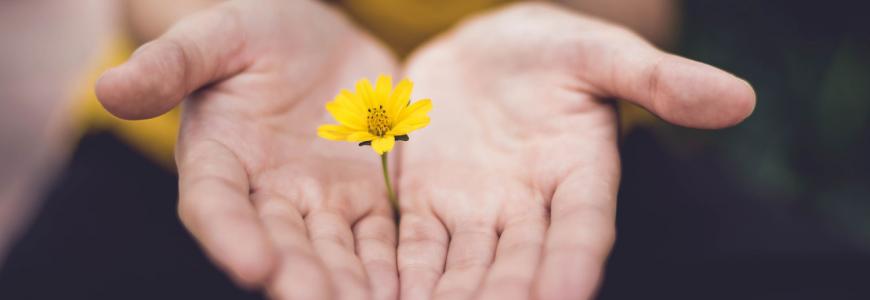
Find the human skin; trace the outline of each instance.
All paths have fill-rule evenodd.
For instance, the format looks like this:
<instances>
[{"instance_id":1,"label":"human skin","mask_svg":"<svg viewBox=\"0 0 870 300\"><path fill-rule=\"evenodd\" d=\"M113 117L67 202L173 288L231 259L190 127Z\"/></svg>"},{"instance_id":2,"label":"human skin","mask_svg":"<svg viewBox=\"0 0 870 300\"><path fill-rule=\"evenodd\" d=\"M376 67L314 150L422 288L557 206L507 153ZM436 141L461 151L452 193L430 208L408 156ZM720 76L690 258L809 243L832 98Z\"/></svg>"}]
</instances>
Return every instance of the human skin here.
<instances>
[{"instance_id":1,"label":"human skin","mask_svg":"<svg viewBox=\"0 0 870 300\"><path fill-rule=\"evenodd\" d=\"M9 244L3 241L19 233L21 226L35 207L32 193L45 183L40 179L53 172L68 153L68 141L60 137L69 135L65 124L66 106L53 101L29 98L45 94L46 88L23 88L18 84L16 88L0 89L16 93L24 93L25 97L13 96L3 98L19 100L8 103L10 109L0 109L0 113L8 113L1 119L8 123L3 140L18 140L9 144L19 145L16 154L5 155L4 170L0 172L0 178L12 178L1 180L3 194L0 198L8 200L0 204L0 212L9 216L0 217L0 223L5 222L0 233L0 254ZM0 18L6 21L32 21L43 25L28 27L42 30L51 29L39 35L63 45L65 39L76 38L77 44L94 52L98 43L82 42L81 38L96 39L105 36L89 32L68 34L67 30L82 31L82 22L102 31L116 30L116 26L102 23L110 22L105 1L88 1L93 5L77 5L69 7L36 3L32 5L16 6L2 11L12 17ZM669 25L673 19L671 0L578 0L574 1L561 1L581 11L616 21L631 27L649 39L657 42L666 41L672 36ZM222 0L125 0L119 1L126 32L130 34L134 41L143 42L156 38L168 29L179 18L217 3ZM51 18L55 20L76 20L73 25L49 26L39 18L27 17L33 13L20 14L15 8L26 8L32 6L66 14L77 18ZM35 57L31 55L31 60L35 59L57 68L77 69L53 62L45 57ZM70 63L79 57L78 52L66 45L62 56L71 56ZM20 110L25 107L48 117L24 117ZM33 62L26 60L18 60L18 64L33 72L41 70L32 66ZM3 70L19 79L28 77L14 68ZM70 98L64 94L44 98L61 100ZM52 71L47 73L69 77L69 73ZM35 46L18 43L18 48L29 49ZM53 38L52 32L56 34L63 32L64 39ZM0 27L13 29L22 27L15 25L5 25ZM30 42L34 45L44 45L45 41ZM45 83L45 78L30 81ZM60 87L64 84L46 84L50 86ZM24 34L20 30L14 31L19 34ZM46 118L54 122L45 122ZM47 131L45 125L51 125Z\"/></svg>"},{"instance_id":2,"label":"human skin","mask_svg":"<svg viewBox=\"0 0 870 300\"><path fill-rule=\"evenodd\" d=\"M429 127L419 132L401 150L399 189L402 211L398 255L402 299L548 299L585 299L593 297L615 237L615 206L620 174L617 140L617 114L610 99L618 98L632 101L671 123L689 127L712 129L731 126L745 119L754 108L755 94L748 83L714 67L661 52L627 29L545 3L522 3L474 17L442 36L412 56L406 67L406 75L416 80L415 94L435 99Z\"/></svg>"},{"instance_id":3,"label":"human skin","mask_svg":"<svg viewBox=\"0 0 870 300\"><path fill-rule=\"evenodd\" d=\"M157 40L142 47L126 64L107 72L97 85L98 96L107 109L122 118L139 119L160 115L187 97L176 157L180 179L179 213L184 223L218 265L244 286L265 288L274 299L368 298L393 299L400 293L404 299L449 298L509 298L578 299L592 296L614 237L613 222L619 171L615 112L608 98L630 99L674 124L702 128L720 128L736 124L750 113L755 103L752 88L743 81L712 67L660 52L626 29L541 3L515 5L473 18L413 54L404 73L416 83L415 96L433 98L432 124L398 147L398 179L402 211L397 255L396 236L379 171L378 158L367 149L317 139L316 126L330 121L323 106L339 89L350 87L356 78L396 72L396 64L385 50L329 8L311 1L273 1L265 2L229 2L184 19Z\"/></svg>"},{"instance_id":4,"label":"human skin","mask_svg":"<svg viewBox=\"0 0 870 300\"><path fill-rule=\"evenodd\" d=\"M125 119L144 119L162 114L186 98L175 156L179 174L179 213L181 220L217 265L223 268L239 285L265 289L272 299L395 299L398 288L395 260L396 229L381 176L379 159L369 149L317 139L316 127L331 120L323 106L342 88L351 87L357 78L396 73L396 62L386 49L350 24L335 10L315 1L231 1L194 14L175 24L167 33L140 48L127 63L106 72L96 84L97 96L108 111Z\"/></svg>"}]
</instances>

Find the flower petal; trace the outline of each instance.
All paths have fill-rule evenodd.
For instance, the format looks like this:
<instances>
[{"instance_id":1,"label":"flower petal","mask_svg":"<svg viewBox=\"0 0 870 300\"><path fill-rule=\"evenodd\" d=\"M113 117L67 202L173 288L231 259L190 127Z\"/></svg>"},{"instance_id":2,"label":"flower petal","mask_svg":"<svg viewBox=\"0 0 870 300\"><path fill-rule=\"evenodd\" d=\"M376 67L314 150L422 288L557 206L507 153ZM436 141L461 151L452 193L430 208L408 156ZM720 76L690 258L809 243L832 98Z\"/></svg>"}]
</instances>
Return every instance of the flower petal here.
<instances>
[{"instance_id":1,"label":"flower petal","mask_svg":"<svg viewBox=\"0 0 870 300\"><path fill-rule=\"evenodd\" d=\"M371 141L378 138L377 136L373 135L367 131L359 131L351 133L347 136L346 140L350 142L354 142L358 143L360 142Z\"/></svg>"},{"instance_id":2,"label":"flower petal","mask_svg":"<svg viewBox=\"0 0 870 300\"><path fill-rule=\"evenodd\" d=\"M388 102L391 90L392 90L392 80L391 76L387 75L380 75L377 79L375 88L373 108L382 105L387 108L389 103Z\"/></svg>"},{"instance_id":3,"label":"flower petal","mask_svg":"<svg viewBox=\"0 0 870 300\"><path fill-rule=\"evenodd\" d=\"M372 140L372 145L371 145L373 149L377 154L381 155L387 152L391 151L395 143L395 138L391 135L385 135L385 136Z\"/></svg>"},{"instance_id":4,"label":"flower petal","mask_svg":"<svg viewBox=\"0 0 870 300\"><path fill-rule=\"evenodd\" d=\"M407 106L410 100L410 96L413 88L413 84L409 79L404 79L400 81L391 95L389 102L388 109L388 115L394 123L391 124L395 125L398 122L398 118L403 109Z\"/></svg>"},{"instance_id":5,"label":"flower petal","mask_svg":"<svg viewBox=\"0 0 870 300\"><path fill-rule=\"evenodd\" d=\"M387 134L392 135L398 136L402 135L406 135L415 130L422 128L426 126L430 123L430 119L427 115L422 117L405 119L402 123L398 124L391 129Z\"/></svg>"},{"instance_id":6,"label":"flower petal","mask_svg":"<svg viewBox=\"0 0 870 300\"><path fill-rule=\"evenodd\" d=\"M337 141L345 141L350 134L355 131L345 126L332 124L322 125L323 126L318 127L317 132L318 136L325 139Z\"/></svg>"},{"instance_id":7,"label":"flower petal","mask_svg":"<svg viewBox=\"0 0 870 300\"><path fill-rule=\"evenodd\" d=\"M355 113L359 115L364 118L367 113L367 109L366 105L363 101L358 95L351 92L347 90L341 90L341 92L335 97L333 101L342 103L345 106L351 109Z\"/></svg>"},{"instance_id":8,"label":"flower petal","mask_svg":"<svg viewBox=\"0 0 870 300\"><path fill-rule=\"evenodd\" d=\"M365 115L360 115L354 112L357 110L347 104L348 103L337 101L326 103L326 109L333 117L337 121L343 125L353 129L363 130L367 127L367 123L365 119Z\"/></svg>"},{"instance_id":9,"label":"flower petal","mask_svg":"<svg viewBox=\"0 0 870 300\"><path fill-rule=\"evenodd\" d=\"M366 108L372 108L374 103L373 100L374 93L372 89L372 86L368 79L364 78L356 82L356 94L360 97Z\"/></svg>"},{"instance_id":10,"label":"flower petal","mask_svg":"<svg viewBox=\"0 0 870 300\"><path fill-rule=\"evenodd\" d=\"M415 102L402 111L396 123L397 127L401 123L406 119L420 117L425 116L432 108L432 104L430 99L423 99Z\"/></svg>"}]
</instances>

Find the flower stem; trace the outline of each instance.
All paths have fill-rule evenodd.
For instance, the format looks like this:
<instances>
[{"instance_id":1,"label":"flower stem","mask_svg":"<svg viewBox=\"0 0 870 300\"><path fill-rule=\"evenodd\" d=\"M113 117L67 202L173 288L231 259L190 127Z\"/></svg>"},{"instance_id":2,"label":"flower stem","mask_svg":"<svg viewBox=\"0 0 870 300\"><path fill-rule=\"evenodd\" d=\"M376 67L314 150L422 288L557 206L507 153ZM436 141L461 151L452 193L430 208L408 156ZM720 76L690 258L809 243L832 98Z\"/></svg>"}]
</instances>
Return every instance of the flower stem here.
<instances>
[{"instance_id":1,"label":"flower stem","mask_svg":"<svg viewBox=\"0 0 870 300\"><path fill-rule=\"evenodd\" d=\"M393 210L394 219L398 220L399 212L398 200L394 191L391 184L391 180L389 175L388 160L388 153L384 152L381 156L382 168L388 194L388 198L391 206Z\"/></svg>"}]
</instances>

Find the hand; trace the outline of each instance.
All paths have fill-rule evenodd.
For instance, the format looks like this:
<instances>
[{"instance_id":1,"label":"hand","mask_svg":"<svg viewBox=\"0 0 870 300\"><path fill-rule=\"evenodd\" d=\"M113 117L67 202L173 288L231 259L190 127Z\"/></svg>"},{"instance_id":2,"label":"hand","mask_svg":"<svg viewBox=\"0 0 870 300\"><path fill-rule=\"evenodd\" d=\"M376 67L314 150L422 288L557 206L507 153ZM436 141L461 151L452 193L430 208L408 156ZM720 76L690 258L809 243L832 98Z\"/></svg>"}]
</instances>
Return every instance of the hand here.
<instances>
[{"instance_id":1,"label":"hand","mask_svg":"<svg viewBox=\"0 0 870 300\"><path fill-rule=\"evenodd\" d=\"M316 127L331 120L323 106L342 88L351 86L357 78L395 72L394 57L327 6L311 1L236 1L225 3L182 20L160 38L143 46L127 63L106 73L97 84L97 95L107 109L118 116L129 119L149 118L166 112L187 96L176 154L180 183L179 213L182 221L213 259L239 283L251 287L264 286L272 298L291 299L394 299L398 289L395 261L395 227L380 174L379 157L354 145L332 143L316 138Z\"/></svg>"},{"instance_id":2,"label":"hand","mask_svg":"<svg viewBox=\"0 0 870 300\"><path fill-rule=\"evenodd\" d=\"M416 82L415 92L433 99L432 123L404 145L401 155L400 195L402 211L399 239L398 258L402 299L471 299L583 299L593 297L614 238L615 203L620 174L617 140L617 116L610 98L621 98L637 103L670 123L699 128L719 128L737 124L751 113L756 96L748 83L711 66L663 53L625 29L545 4L519 4L469 20L411 57L406 74Z\"/></svg>"}]
</instances>

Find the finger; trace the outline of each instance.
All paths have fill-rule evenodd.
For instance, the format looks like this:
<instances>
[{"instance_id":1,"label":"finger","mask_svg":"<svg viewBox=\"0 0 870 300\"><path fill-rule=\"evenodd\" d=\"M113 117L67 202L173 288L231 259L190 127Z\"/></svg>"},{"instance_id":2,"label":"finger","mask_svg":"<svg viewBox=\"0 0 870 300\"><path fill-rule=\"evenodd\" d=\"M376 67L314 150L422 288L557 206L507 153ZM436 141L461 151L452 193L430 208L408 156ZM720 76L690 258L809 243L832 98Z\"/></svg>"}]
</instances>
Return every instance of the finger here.
<instances>
[{"instance_id":1,"label":"finger","mask_svg":"<svg viewBox=\"0 0 870 300\"><path fill-rule=\"evenodd\" d=\"M441 222L433 216L410 213L402 214L400 224L398 254L397 258L400 280L400 289L401 299L431 299L436 283L443 273L445 261L447 255L448 235L446 230Z\"/></svg>"},{"instance_id":2,"label":"finger","mask_svg":"<svg viewBox=\"0 0 870 300\"><path fill-rule=\"evenodd\" d=\"M451 232L447 260L444 274L439 281L435 290L435 299L470 299L478 289L492 262L498 238L495 224L468 223L456 225Z\"/></svg>"},{"instance_id":3,"label":"finger","mask_svg":"<svg viewBox=\"0 0 870 300\"><path fill-rule=\"evenodd\" d=\"M292 202L287 199L276 198L278 194L269 194L256 199L257 209L272 241L279 250L280 263L267 289L271 299L331 299L331 283L325 267L316 253L308 237L304 220L298 210L292 206Z\"/></svg>"},{"instance_id":4,"label":"finger","mask_svg":"<svg viewBox=\"0 0 870 300\"><path fill-rule=\"evenodd\" d=\"M310 238L318 255L325 264L333 284L338 299L367 299L371 293L368 277L361 262L354 252L354 241L350 224L339 214L327 211L320 210L311 212L305 219Z\"/></svg>"},{"instance_id":5,"label":"finger","mask_svg":"<svg viewBox=\"0 0 870 300\"><path fill-rule=\"evenodd\" d=\"M638 104L667 121L679 125L700 128L719 128L735 125L750 115L755 105L755 94L751 86L745 81L726 72L706 64L662 52L636 35L623 30L613 30L612 38L603 39L592 39L582 44L580 51L582 56L581 77L602 92L599 96L622 98Z\"/></svg>"},{"instance_id":6,"label":"finger","mask_svg":"<svg viewBox=\"0 0 870 300\"><path fill-rule=\"evenodd\" d=\"M380 299L389 300L398 298L398 281L396 261L396 226L390 213L385 211L384 213L370 215L363 218L354 225L354 235L356 242L356 252L364 267L369 279L369 284L372 289L373 299Z\"/></svg>"},{"instance_id":7,"label":"finger","mask_svg":"<svg viewBox=\"0 0 870 300\"><path fill-rule=\"evenodd\" d=\"M594 294L599 282L602 269L615 238L615 207L619 176L619 164L615 145L609 144L596 155L597 159L584 166L573 171L561 182L554 193L550 208L551 221L547 232L543 257L533 291L540 299L590 299Z\"/></svg>"},{"instance_id":8,"label":"finger","mask_svg":"<svg viewBox=\"0 0 870 300\"><path fill-rule=\"evenodd\" d=\"M535 273L540 260L547 226L546 212L542 209L537 212L529 212L522 218L507 222L504 229L499 238L495 259L483 283L479 299L494 299L498 300L519 299L529 299L531 295L531 288Z\"/></svg>"},{"instance_id":9,"label":"finger","mask_svg":"<svg viewBox=\"0 0 870 300\"><path fill-rule=\"evenodd\" d=\"M170 110L189 94L202 86L237 73L245 67L246 61L240 53L244 37L240 28L239 16L230 6L222 5L192 15L180 21L161 37L140 47L127 62L104 73L96 84L97 97L108 111L121 118L128 119L142 119L154 117Z\"/></svg>"},{"instance_id":10,"label":"finger","mask_svg":"<svg viewBox=\"0 0 870 300\"><path fill-rule=\"evenodd\" d=\"M266 280L272 270L274 259L273 252L266 233L259 221L256 213L249 201L249 189L247 175L241 164L230 150L215 142L202 142L195 145L180 147L178 154L179 188L179 215L185 226L199 242L214 261L232 276L235 281L247 287L259 286Z\"/></svg>"}]
</instances>

